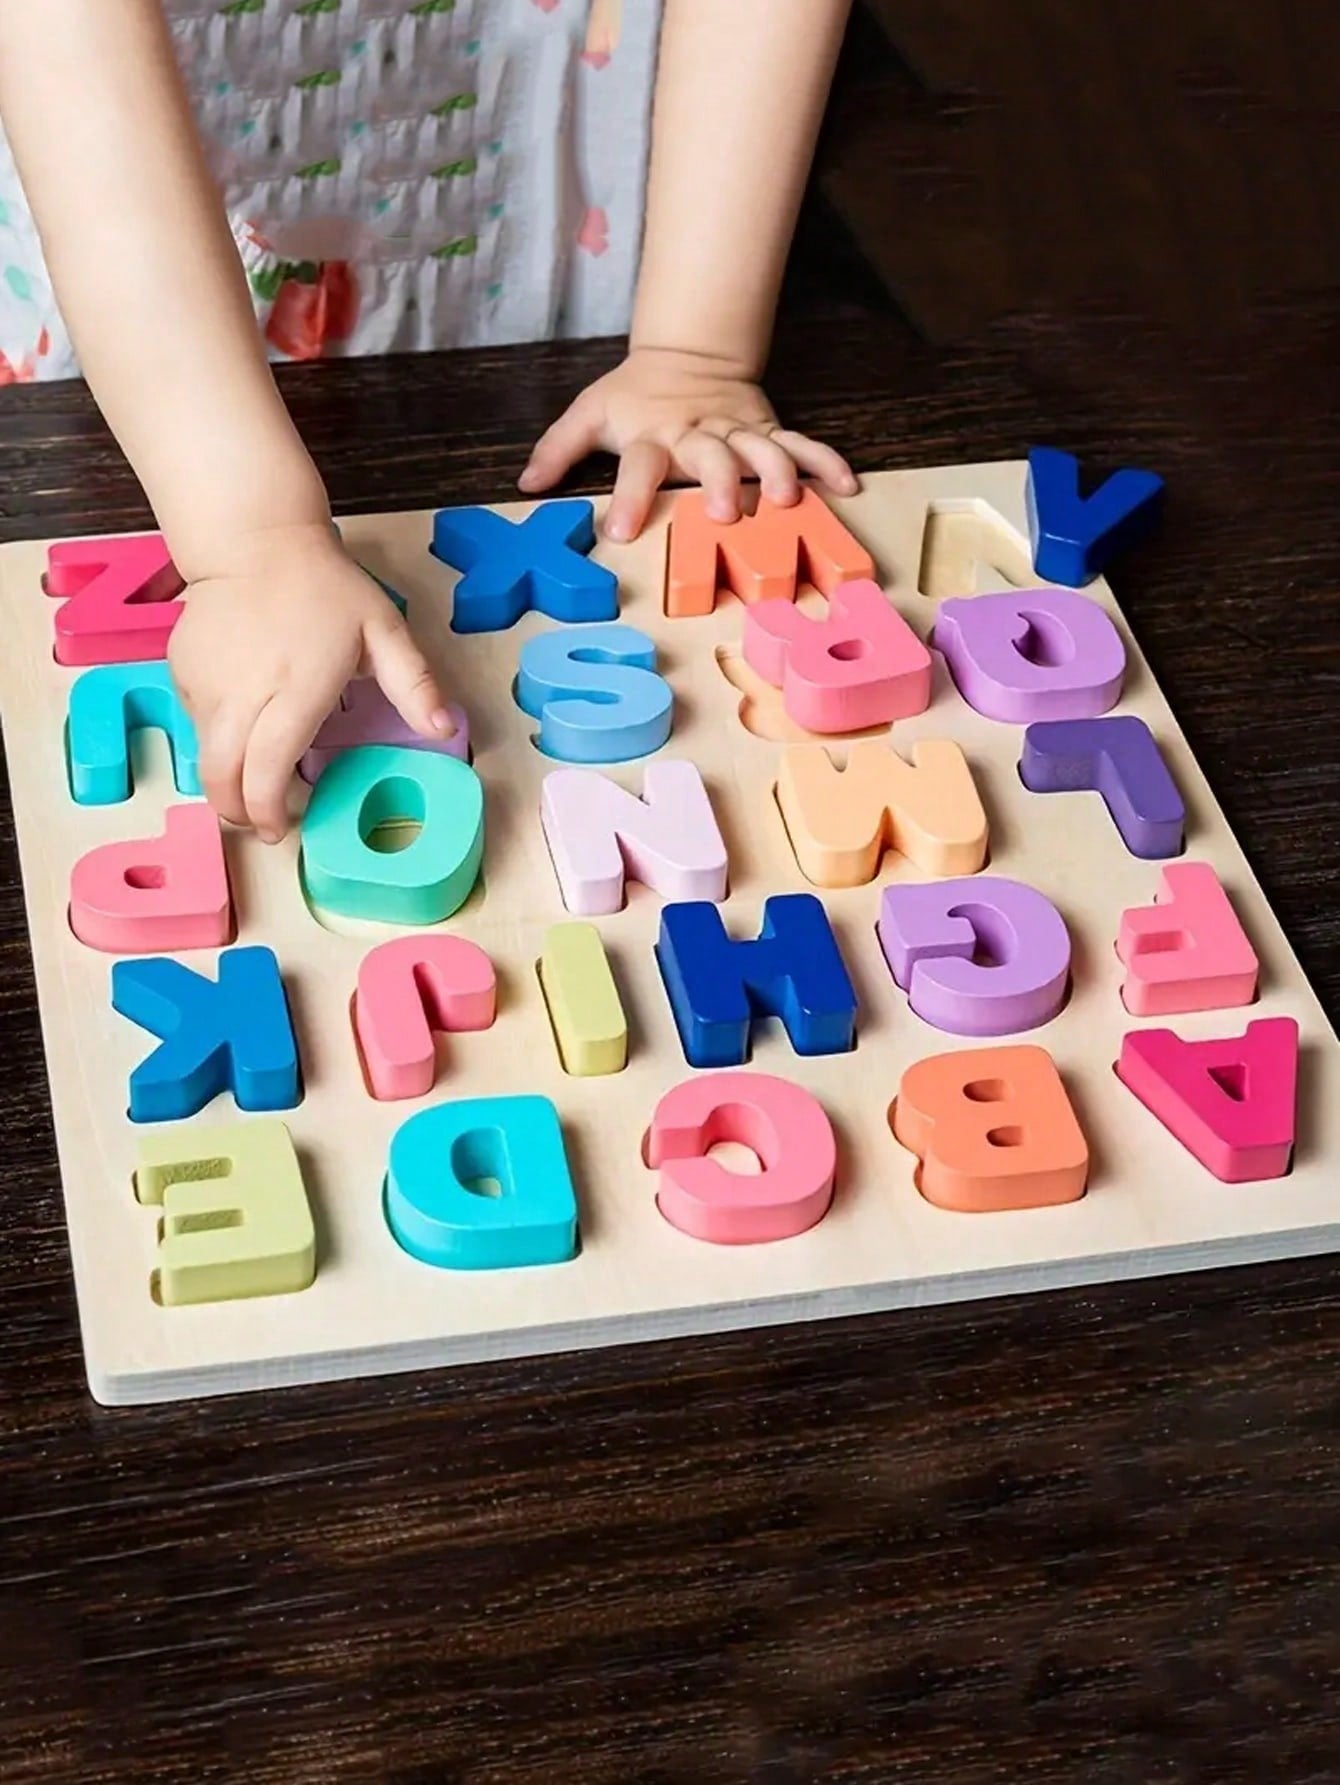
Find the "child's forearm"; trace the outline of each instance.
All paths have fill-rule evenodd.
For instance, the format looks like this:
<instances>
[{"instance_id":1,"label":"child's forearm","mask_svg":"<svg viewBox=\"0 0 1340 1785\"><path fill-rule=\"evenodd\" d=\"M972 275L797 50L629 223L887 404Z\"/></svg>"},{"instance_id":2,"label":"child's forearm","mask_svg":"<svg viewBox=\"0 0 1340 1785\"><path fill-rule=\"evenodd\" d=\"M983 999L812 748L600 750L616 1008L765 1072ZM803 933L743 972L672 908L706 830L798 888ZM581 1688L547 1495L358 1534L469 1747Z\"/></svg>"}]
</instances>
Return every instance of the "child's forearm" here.
<instances>
[{"instance_id":1,"label":"child's forearm","mask_svg":"<svg viewBox=\"0 0 1340 1785\"><path fill-rule=\"evenodd\" d=\"M643 261L632 332L632 346L689 350L722 359L740 376L757 378L766 355L782 274L851 0L666 0L657 89Z\"/></svg>"},{"instance_id":2,"label":"child's forearm","mask_svg":"<svg viewBox=\"0 0 1340 1785\"><path fill-rule=\"evenodd\" d=\"M217 545L235 532L324 520L328 510L322 484L287 415L270 374L222 202L205 163L158 0L4 0L0 5L0 108L46 253L54 289L92 390L144 487L183 575L208 574Z\"/></svg>"}]
</instances>

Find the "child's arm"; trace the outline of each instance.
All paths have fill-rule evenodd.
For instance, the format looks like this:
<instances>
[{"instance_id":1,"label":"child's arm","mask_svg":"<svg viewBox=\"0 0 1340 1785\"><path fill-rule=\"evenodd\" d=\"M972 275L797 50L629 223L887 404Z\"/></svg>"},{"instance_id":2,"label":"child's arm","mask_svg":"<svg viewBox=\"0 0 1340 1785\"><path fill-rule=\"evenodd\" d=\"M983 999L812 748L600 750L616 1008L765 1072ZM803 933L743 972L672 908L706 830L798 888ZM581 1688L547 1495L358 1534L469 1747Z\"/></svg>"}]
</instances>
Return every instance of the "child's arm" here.
<instances>
[{"instance_id":1,"label":"child's arm","mask_svg":"<svg viewBox=\"0 0 1340 1785\"><path fill-rule=\"evenodd\" d=\"M622 460L605 526L613 538L628 538L640 531L659 485L672 473L702 482L717 518L737 517L741 473L754 473L769 499L787 504L798 499L797 469L814 474L838 494L857 487L850 469L833 449L778 427L776 416L757 384L767 352L782 273L851 0L666 0L657 86L645 241L629 354L622 366L587 390L539 442L520 483L526 491L548 489L585 453L601 446Z\"/></svg>"},{"instance_id":2,"label":"child's arm","mask_svg":"<svg viewBox=\"0 0 1340 1785\"><path fill-rule=\"evenodd\" d=\"M405 717L426 735L451 730L434 679L391 603L339 548L321 479L296 433L269 372L235 243L205 163L159 0L0 0L0 107L44 246L56 294L93 392L148 496L191 597L171 640L173 671L198 724L205 791L224 814L276 838L286 828L285 793L295 762L358 668L372 671Z\"/></svg>"}]
</instances>

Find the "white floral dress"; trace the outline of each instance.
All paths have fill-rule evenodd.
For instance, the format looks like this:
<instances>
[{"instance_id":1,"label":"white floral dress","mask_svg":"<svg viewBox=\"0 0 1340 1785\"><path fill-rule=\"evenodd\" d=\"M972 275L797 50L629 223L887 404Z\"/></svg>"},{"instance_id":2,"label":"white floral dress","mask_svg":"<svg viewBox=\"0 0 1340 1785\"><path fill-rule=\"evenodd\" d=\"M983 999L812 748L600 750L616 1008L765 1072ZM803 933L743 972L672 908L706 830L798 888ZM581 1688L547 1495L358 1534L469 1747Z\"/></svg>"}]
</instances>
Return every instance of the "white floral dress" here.
<instances>
[{"instance_id":1,"label":"white floral dress","mask_svg":"<svg viewBox=\"0 0 1340 1785\"><path fill-rule=\"evenodd\" d=\"M165 0L178 51L273 358L296 359L620 333L627 329L640 243L650 109L662 0ZM7 145L0 134L0 383L76 376L78 365L55 304L35 231Z\"/></svg>"}]
</instances>

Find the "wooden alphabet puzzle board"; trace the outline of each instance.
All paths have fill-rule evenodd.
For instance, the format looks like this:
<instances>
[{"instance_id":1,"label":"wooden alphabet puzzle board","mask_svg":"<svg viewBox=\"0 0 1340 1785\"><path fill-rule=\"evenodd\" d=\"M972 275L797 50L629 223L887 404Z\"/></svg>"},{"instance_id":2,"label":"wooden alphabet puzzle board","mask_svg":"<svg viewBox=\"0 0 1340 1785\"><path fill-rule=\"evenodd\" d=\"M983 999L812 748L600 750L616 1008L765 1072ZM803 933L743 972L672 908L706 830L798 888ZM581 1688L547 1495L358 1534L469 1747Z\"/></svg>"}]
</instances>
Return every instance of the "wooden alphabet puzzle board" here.
<instances>
[{"instance_id":1,"label":"wooden alphabet puzzle board","mask_svg":"<svg viewBox=\"0 0 1340 1785\"><path fill-rule=\"evenodd\" d=\"M1161 865L1129 854L1098 793L1032 794L1019 781L1022 727L981 717L957 693L936 653L929 709L891 727L903 755L919 740L954 739L964 751L990 824L988 872L1039 888L1062 914L1073 944L1071 995L1058 1016L1016 1040L1052 1055L1089 1146L1088 1190L1077 1202L972 1214L934 1206L916 1188L916 1159L894 1139L889 1112L906 1068L928 1057L993 1044L944 1033L915 1016L884 961L875 932L883 886L928 878L902 855L888 853L874 882L832 890L811 888L801 873L773 794L791 722L739 654L744 606L725 594L708 617L665 618L668 497L642 540L593 554L618 574L621 620L650 634L675 698L673 733L655 758L698 765L728 850L730 894L720 909L733 938L756 937L767 897L818 890L859 1000L855 1052L800 1058L779 1022L756 1023L750 1068L807 1088L830 1118L837 1142L836 1194L825 1217L799 1236L763 1244L715 1245L682 1233L661 1215L642 1143L661 1097L692 1079L654 954L663 900L630 880L624 909L596 919L629 1024L625 1070L588 1078L563 1072L536 970L551 926L569 919L539 821L542 781L557 768L531 742L539 727L512 699L521 646L554 624L532 612L511 629L458 637L449 629L454 572L429 556L430 514L362 516L341 523L353 555L407 599L414 630L469 717L486 812L482 879L444 931L480 945L498 974L493 1026L443 1038L434 1090L406 1103L373 1100L353 1041L350 1009L361 957L394 928L313 915L300 884L298 835L272 849L224 827L237 942L273 948L283 974L301 1059L302 1103L281 1115L294 1141L315 1224L315 1279L301 1291L168 1307L154 1291L160 1210L135 1198L140 1141L188 1124L138 1125L127 1120L127 1079L156 1044L109 1003L110 956L76 940L66 919L74 864L100 844L162 833L164 808L178 803L161 739L139 746L133 797L107 806L72 801L61 740L74 671L53 660L53 608L41 589L47 547L23 543L0 554L5 635L0 694L89 1382L101 1402L143 1402L779 1323L1326 1251L1340 1243L1340 1048L1102 579L1084 590L1121 629L1129 664L1118 711L1149 724L1187 806L1187 858L1213 865L1261 961L1256 1005L1159 1019L1187 1039L1241 1034L1249 1020L1291 1016L1301 1029L1297 1143L1290 1175L1243 1185L1218 1182L1113 1074L1124 1036L1156 1025L1125 1010L1114 943L1123 912L1153 903ZM415 1111L449 1100L525 1093L550 1098L558 1113L577 1197L581 1247L571 1262L500 1270L437 1269L403 1251L388 1227L383 1195L391 1137ZM872 555L889 600L924 639L944 598L1031 584L1022 462L877 474L837 512ZM221 1094L194 1123L254 1123ZM600 770L640 793L645 760ZM209 951L182 958L212 976Z\"/></svg>"}]
</instances>

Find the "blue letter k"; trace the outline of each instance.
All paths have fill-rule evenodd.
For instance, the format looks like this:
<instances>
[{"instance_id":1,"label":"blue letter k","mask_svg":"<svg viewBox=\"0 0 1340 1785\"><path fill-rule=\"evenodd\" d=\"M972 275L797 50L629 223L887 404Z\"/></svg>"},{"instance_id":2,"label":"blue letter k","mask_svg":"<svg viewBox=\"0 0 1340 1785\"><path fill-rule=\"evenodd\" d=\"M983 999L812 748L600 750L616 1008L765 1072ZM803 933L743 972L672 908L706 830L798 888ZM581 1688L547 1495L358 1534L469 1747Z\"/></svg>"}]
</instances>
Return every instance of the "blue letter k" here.
<instances>
[{"instance_id":1,"label":"blue letter k","mask_svg":"<svg viewBox=\"0 0 1340 1785\"><path fill-rule=\"evenodd\" d=\"M228 949L220 955L217 983L166 957L118 961L111 970L111 1002L115 1010L159 1038L162 1044L130 1074L128 1117L136 1122L178 1120L199 1112L217 1093L231 1091L239 1107L252 1112L291 1108L300 1101L297 1049L280 972L273 952L264 946Z\"/></svg>"}]
</instances>

